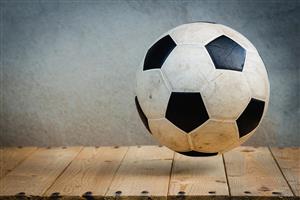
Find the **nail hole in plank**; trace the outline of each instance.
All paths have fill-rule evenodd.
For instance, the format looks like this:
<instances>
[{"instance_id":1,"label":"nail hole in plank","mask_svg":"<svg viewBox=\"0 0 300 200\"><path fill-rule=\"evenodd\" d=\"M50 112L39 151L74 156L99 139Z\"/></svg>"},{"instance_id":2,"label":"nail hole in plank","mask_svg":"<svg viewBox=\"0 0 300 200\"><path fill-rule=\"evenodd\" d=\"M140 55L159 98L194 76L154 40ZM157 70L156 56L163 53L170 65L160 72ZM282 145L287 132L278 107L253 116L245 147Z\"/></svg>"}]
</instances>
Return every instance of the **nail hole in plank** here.
<instances>
[{"instance_id":1,"label":"nail hole in plank","mask_svg":"<svg viewBox=\"0 0 300 200\"><path fill-rule=\"evenodd\" d=\"M273 192L272 193L272 194L277 195L281 195L283 193L275 191Z\"/></svg>"}]
</instances>

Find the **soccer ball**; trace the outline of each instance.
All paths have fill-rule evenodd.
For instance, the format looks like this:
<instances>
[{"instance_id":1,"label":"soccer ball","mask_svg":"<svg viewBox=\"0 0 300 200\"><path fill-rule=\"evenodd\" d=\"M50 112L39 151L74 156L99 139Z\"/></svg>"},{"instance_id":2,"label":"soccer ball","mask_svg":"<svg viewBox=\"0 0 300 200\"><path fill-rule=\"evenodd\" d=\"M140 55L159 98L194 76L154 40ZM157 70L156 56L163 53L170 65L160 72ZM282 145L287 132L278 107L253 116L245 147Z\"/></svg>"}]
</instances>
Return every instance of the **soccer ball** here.
<instances>
[{"instance_id":1,"label":"soccer ball","mask_svg":"<svg viewBox=\"0 0 300 200\"><path fill-rule=\"evenodd\" d=\"M224 25L204 22L198 22L181 25L162 35L148 50L137 74L137 81L135 103L140 116L144 124L151 134L163 145L179 153L189 156L213 156L228 151L246 141L256 130L267 110L269 99L269 84L267 72L263 62L258 52L251 42L238 32Z\"/></svg>"}]
</instances>

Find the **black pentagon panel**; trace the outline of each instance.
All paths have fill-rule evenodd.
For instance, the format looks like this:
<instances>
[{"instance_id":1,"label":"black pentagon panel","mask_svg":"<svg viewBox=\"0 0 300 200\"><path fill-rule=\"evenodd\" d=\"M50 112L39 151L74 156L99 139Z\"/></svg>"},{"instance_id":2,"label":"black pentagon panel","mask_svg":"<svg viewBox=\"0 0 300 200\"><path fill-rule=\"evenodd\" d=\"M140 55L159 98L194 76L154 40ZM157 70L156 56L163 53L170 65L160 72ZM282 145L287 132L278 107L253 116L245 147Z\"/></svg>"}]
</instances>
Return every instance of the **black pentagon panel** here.
<instances>
[{"instance_id":1,"label":"black pentagon panel","mask_svg":"<svg viewBox=\"0 0 300 200\"><path fill-rule=\"evenodd\" d=\"M136 96L135 98L135 102L136 108L141 119L143 123L149 132L151 133L148 122L148 120L140 106L139 102Z\"/></svg>"},{"instance_id":2,"label":"black pentagon panel","mask_svg":"<svg viewBox=\"0 0 300 200\"><path fill-rule=\"evenodd\" d=\"M168 104L166 114L166 118L176 126L187 133L191 132L193 130L198 127L202 124L209 119L209 117L202 99L200 93L177 92L172 92Z\"/></svg>"},{"instance_id":3,"label":"black pentagon panel","mask_svg":"<svg viewBox=\"0 0 300 200\"><path fill-rule=\"evenodd\" d=\"M158 68L161 68L166 59L171 52L176 46L176 44L173 40L168 34L167 36L166 36L162 38L153 45L148 51L145 58L144 63L143 69L144 71L146 70Z\"/></svg>"},{"instance_id":4,"label":"black pentagon panel","mask_svg":"<svg viewBox=\"0 0 300 200\"><path fill-rule=\"evenodd\" d=\"M265 103L264 101L259 100L252 98L250 102L247 106L246 108L237 120L237 124L239 132L239 136L242 137L246 135L256 128L258 125L262 117L264 109Z\"/></svg>"},{"instance_id":5,"label":"black pentagon panel","mask_svg":"<svg viewBox=\"0 0 300 200\"><path fill-rule=\"evenodd\" d=\"M217 70L218 69L233 70L238 71L242 71L243 69L244 64L246 55L246 52L244 48L231 39L223 35L222 35L209 43L205 46Z\"/></svg>"},{"instance_id":6,"label":"black pentagon panel","mask_svg":"<svg viewBox=\"0 0 300 200\"><path fill-rule=\"evenodd\" d=\"M186 156L197 157L205 157L214 156L218 155L217 151L216 153L210 153L200 152L194 151L190 151L188 152L176 152L182 154Z\"/></svg>"}]
</instances>

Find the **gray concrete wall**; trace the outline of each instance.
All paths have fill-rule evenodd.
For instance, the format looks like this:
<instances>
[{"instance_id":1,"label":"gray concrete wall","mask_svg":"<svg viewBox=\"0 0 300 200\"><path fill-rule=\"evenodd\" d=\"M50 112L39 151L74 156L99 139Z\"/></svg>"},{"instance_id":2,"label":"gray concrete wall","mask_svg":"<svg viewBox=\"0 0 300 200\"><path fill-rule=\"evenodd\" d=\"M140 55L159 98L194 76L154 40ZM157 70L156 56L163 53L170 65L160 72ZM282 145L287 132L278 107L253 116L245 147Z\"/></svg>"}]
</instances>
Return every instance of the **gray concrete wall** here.
<instances>
[{"instance_id":1,"label":"gray concrete wall","mask_svg":"<svg viewBox=\"0 0 300 200\"><path fill-rule=\"evenodd\" d=\"M0 145L115 145L152 144L156 143L146 131L137 115L134 104L135 71L148 47L159 35L180 24L201 20L218 22L230 26L245 35L256 46L264 60L269 74L271 89L271 99L268 113L257 133L248 143L258 145L299 145L299 121L300 117L299 100L299 24L300 12L299 1L294 0L284 1L158 1L90 1L86 3L78 1L25 1L1 1L1 124Z\"/></svg>"}]
</instances>

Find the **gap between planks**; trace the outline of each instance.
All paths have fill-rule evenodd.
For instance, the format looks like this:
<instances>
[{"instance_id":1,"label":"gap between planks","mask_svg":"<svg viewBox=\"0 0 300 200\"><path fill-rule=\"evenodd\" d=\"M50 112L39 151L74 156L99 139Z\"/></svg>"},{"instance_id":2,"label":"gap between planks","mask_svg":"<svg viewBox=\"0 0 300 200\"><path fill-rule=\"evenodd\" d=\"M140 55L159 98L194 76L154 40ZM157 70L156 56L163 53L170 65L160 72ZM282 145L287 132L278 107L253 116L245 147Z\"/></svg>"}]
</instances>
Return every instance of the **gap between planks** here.
<instances>
[{"instance_id":1,"label":"gap between planks","mask_svg":"<svg viewBox=\"0 0 300 200\"><path fill-rule=\"evenodd\" d=\"M82 146L81 148L77 154L74 158L75 159L71 160L61 172L55 179L53 182L46 190L43 194L44 197L48 191L55 183L62 175L67 169L76 158L77 158L84 148Z\"/></svg>"},{"instance_id":2,"label":"gap between planks","mask_svg":"<svg viewBox=\"0 0 300 200\"><path fill-rule=\"evenodd\" d=\"M168 190L168 195L170 191L170 189L171 178L172 174L174 165L175 153L174 151L173 155L171 165L170 173L169 174L168 189L167 192Z\"/></svg>"},{"instance_id":3,"label":"gap between planks","mask_svg":"<svg viewBox=\"0 0 300 200\"><path fill-rule=\"evenodd\" d=\"M108 187L106 191L105 192L105 196L107 194L114 179L116 174L120 167L124 159L128 152L129 148L128 146L127 149L123 157L122 158L122 159L119 164L116 171L114 173Z\"/></svg>"},{"instance_id":4,"label":"gap between planks","mask_svg":"<svg viewBox=\"0 0 300 200\"><path fill-rule=\"evenodd\" d=\"M24 147L21 146L17 147L12 147L4 148L0 148L0 179L7 175L10 172L16 167L21 164L24 160L37 150L37 148L35 147Z\"/></svg>"},{"instance_id":5,"label":"gap between planks","mask_svg":"<svg viewBox=\"0 0 300 200\"><path fill-rule=\"evenodd\" d=\"M282 148L276 147L271 147L270 149L273 156L277 163L277 164L295 196L300 196L300 148L286 147Z\"/></svg>"},{"instance_id":6,"label":"gap between planks","mask_svg":"<svg viewBox=\"0 0 300 200\"><path fill-rule=\"evenodd\" d=\"M224 154L222 154L222 159L225 173L226 179L228 190L229 196L231 196L231 191L228 179L228 177L225 161Z\"/></svg>"},{"instance_id":7,"label":"gap between planks","mask_svg":"<svg viewBox=\"0 0 300 200\"><path fill-rule=\"evenodd\" d=\"M274 161L276 164L282 175L290 189L293 194L293 196L297 196L296 195L287 179L280 166L273 153L270 147L268 147L269 150L271 154L273 159L274 159Z\"/></svg>"}]
</instances>

